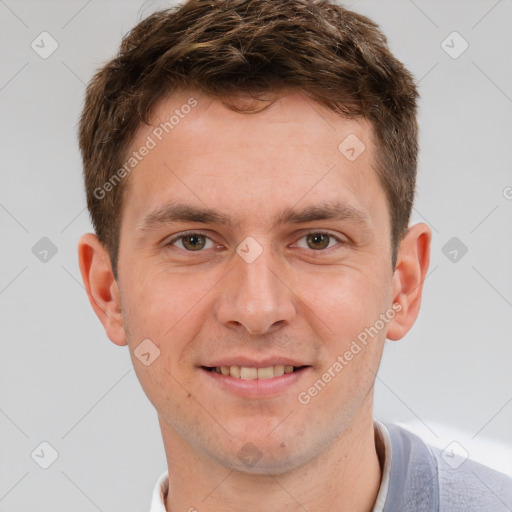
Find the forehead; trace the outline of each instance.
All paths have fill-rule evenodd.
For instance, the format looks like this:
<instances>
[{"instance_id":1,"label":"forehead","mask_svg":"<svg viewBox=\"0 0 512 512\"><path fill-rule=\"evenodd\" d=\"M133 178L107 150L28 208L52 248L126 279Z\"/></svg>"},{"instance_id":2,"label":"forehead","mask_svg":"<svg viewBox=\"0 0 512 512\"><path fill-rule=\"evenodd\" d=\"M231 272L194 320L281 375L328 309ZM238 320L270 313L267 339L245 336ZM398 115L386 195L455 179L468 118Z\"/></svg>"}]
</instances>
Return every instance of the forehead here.
<instances>
[{"instance_id":1,"label":"forehead","mask_svg":"<svg viewBox=\"0 0 512 512\"><path fill-rule=\"evenodd\" d=\"M147 213L172 200L222 211L242 222L275 218L277 208L313 207L321 203L344 203L365 213L370 217L380 216L387 210L384 195L373 166L374 148L371 125L365 120L348 120L325 108L301 93L292 93L279 98L266 109L257 113L240 113L225 106L221 101L191 92L183 91L160 102L150 125L141 126L134 138L130 152L148 147L130 174L125 198L126 214L131 222L140 221Z\"/></svg>"}]
</instances>

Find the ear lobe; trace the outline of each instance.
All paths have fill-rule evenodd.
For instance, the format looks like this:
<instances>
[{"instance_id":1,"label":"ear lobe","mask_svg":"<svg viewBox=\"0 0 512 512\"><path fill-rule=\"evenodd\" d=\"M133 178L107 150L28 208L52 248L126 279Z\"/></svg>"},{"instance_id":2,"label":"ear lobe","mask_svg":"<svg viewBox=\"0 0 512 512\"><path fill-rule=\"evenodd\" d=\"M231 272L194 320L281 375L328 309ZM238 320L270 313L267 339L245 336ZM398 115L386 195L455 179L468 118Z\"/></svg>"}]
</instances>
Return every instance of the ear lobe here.
<instances>
[{"instance_id":1,"label":"ear lobe","mask_svg":"<svg viewBox=\"0 0 512 512\"><path fill-rule=\"evenodd\" d=\"M387 337L392 340L401 339L412 327L419 313L423 284L428 270L430 259L431 229L425 224L420 223L410 227L400 245L393 281L393 303L400 303L401 307L388 326Z\"/></svg>"},{"instance_id":2,"label":"ear lobe","mask_svg":"<svg viewBox=\"0 0 512 512\"><path fill-rule=\"evenodd\" d=\"M99 319L103 325L110 340L117 345L127 345L118 286L114 277L108 252L95 234L89 233L81 237L78 246L79 265L84 284L90 303Z\"/></svg>"}]
</instances>

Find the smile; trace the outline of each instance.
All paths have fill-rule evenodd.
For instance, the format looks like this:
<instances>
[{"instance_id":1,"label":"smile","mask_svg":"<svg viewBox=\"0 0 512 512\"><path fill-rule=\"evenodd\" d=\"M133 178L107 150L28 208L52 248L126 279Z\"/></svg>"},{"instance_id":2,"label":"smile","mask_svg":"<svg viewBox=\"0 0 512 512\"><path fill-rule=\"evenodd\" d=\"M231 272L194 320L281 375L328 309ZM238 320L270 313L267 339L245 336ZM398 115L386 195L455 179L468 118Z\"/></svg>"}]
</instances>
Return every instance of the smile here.
<instances>
[{"instance_id":1,"label":"smile","mask_svg":"<svg viewBox=\"0 0 512 512\"><path fill-rule=\"evenodd\" d=\"M210 368L206 367L207 370L220 374L238 379L249 380L261 379L261 380L274 378L284 376L282 375L292 373L300 368L292 365L275 365L261 368L232 365L233 366L219 366Z\"/></svg>"},{"instance_id":2,"label":"smile","mask_svg":"<svg viewBox=\"0 0 512 512\"><path fill-rule=\"evenodd\" d=\"M245 366L227 363L213 366L201 366L202 373L208 380L210 384L225 392L246 398L257 399L263 399L282 396L285 391L299 385L300 381L314 369L308 365L303 366L287 364L266 364L258 366ZM251 364L248 360L245 364Z\"/></svg>"}]
</instances>

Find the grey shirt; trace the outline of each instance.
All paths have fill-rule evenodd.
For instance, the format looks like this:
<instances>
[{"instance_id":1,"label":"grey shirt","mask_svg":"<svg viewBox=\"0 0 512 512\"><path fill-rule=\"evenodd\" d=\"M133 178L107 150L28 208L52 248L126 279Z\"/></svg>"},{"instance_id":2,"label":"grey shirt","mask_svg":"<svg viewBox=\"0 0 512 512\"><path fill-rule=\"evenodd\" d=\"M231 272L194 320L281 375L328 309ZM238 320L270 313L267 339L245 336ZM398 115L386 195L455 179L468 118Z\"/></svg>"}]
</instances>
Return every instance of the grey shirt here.
<instances>
[{"instance_id":1,"label":"grey shirt","mask_svg":"<svg viewBox=\"0 0 512 512\"><path fill-rule=\"evenodd\" d=\"M384 425L389 435L390 453L386 450L386 462L391 457L389 480L383 512L512 512L512 478L473 461L428 445L415 435L404 429L395 425Z\"/></svg>"}]
</instances>

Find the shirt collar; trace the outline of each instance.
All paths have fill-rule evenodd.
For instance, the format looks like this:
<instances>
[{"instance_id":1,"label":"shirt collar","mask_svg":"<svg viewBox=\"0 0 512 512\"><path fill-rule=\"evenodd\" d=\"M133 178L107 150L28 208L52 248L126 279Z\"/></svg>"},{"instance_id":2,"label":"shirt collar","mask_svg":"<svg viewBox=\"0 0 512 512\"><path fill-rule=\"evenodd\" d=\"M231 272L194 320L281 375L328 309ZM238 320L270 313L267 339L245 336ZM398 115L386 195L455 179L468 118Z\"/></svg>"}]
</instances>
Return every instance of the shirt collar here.
<instances>
[{"instance_id":1,"label":"shirt collar","mask_svg":"<svg viewBox=\"0 0 512 512\"><path fill-rule=\"evenodd\" d=\"M374 423L377 450L382 466L382 474L381 483L375 504L371 512L383 512L387 497L389 486L392 462L392 451L390 435L388 430L384 424L376 421Z\"/></svg>"},{"instance_id":2,"label":"shirt collar","mask_svg":"<svg viewBox=\"0 0 512 512\"><path fill-rule=\"evenodd\" d=\"M168 471L162 473L157 482L153 491L150 512L166 512L166 508L165 504L166 498L168 491L169 486Z\"/></svg>"},{"instance_id":3,"label":"shirt collar","mask_svg":"<svg viewBox=\"0 0 512 512\"><path fill-rule=\"evenodd\" d=\"M396 425L386 424L391 442L392 462L390 471L388 491L383 512L395 512L399 510L421 512L437 512L439 508L439 496L438 473L437 465L429 448L419 437Z\"/></svg>"}]
</instances>

